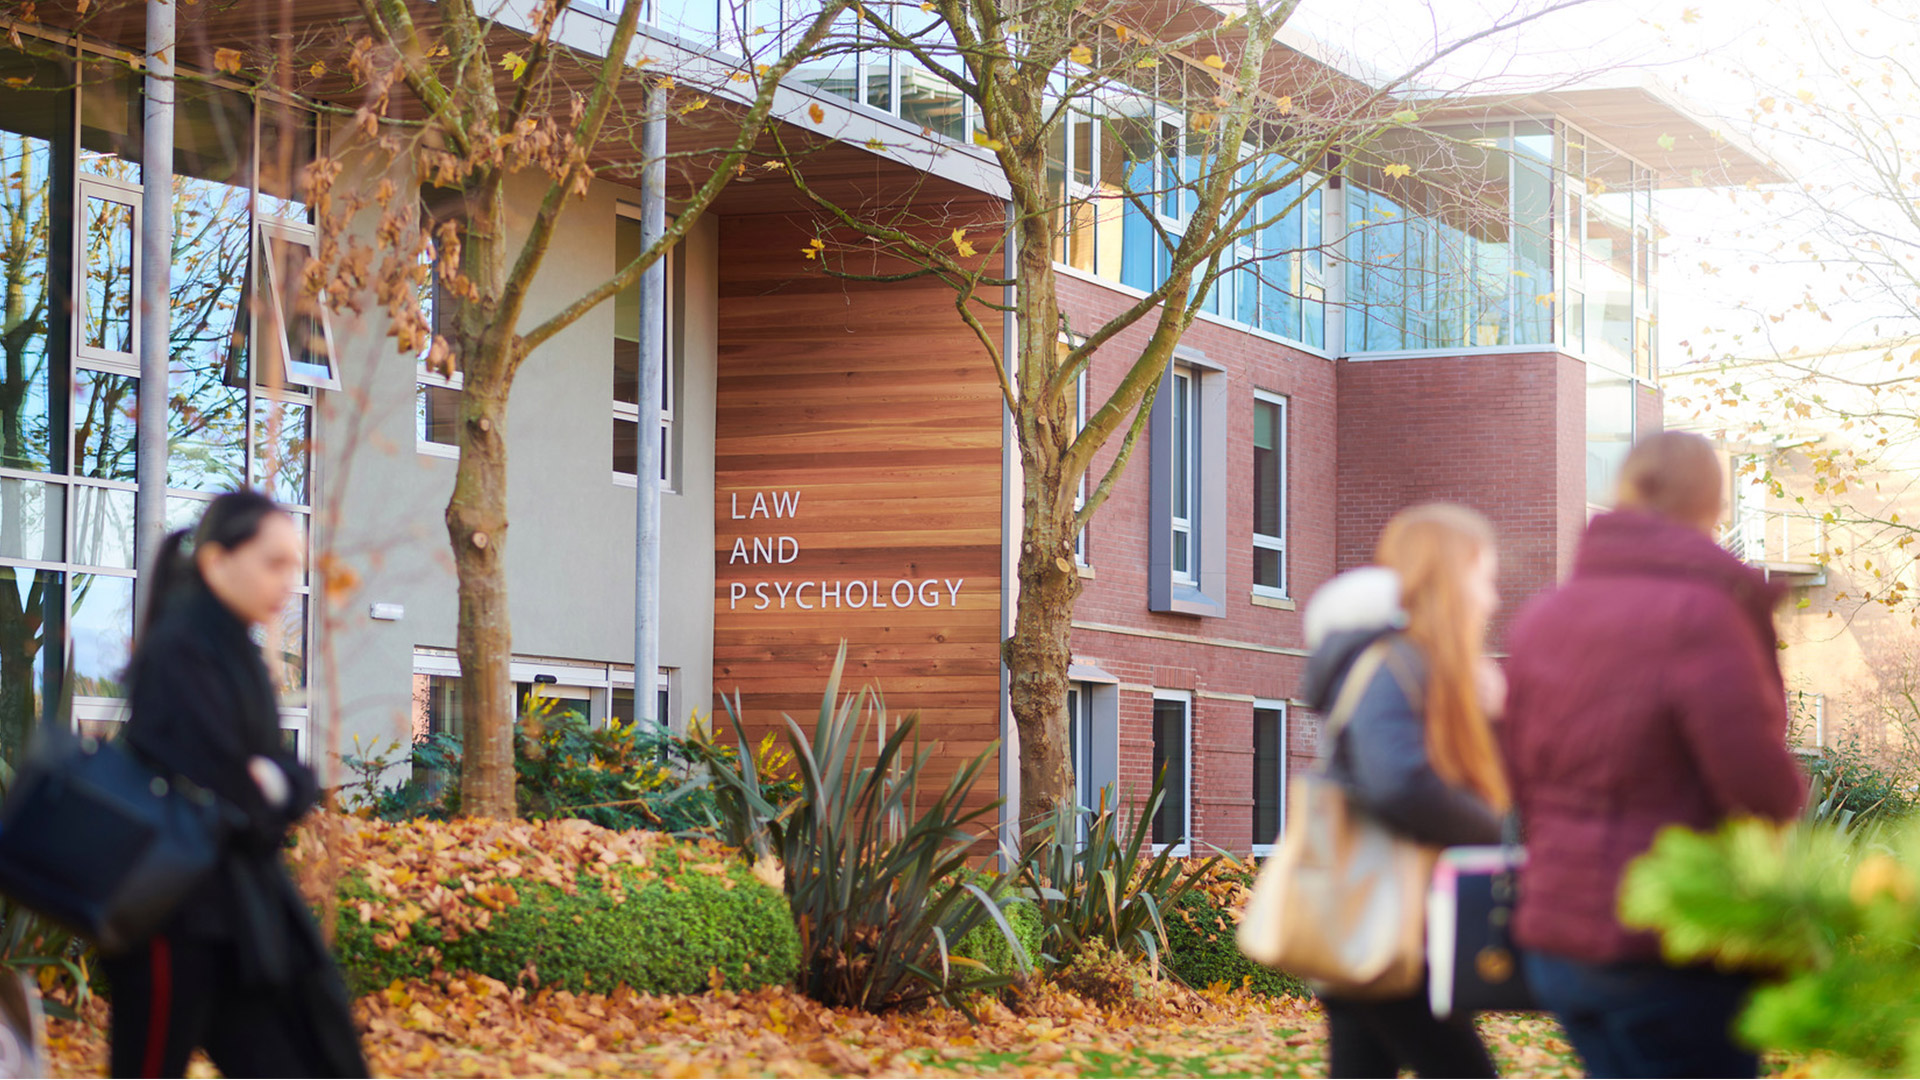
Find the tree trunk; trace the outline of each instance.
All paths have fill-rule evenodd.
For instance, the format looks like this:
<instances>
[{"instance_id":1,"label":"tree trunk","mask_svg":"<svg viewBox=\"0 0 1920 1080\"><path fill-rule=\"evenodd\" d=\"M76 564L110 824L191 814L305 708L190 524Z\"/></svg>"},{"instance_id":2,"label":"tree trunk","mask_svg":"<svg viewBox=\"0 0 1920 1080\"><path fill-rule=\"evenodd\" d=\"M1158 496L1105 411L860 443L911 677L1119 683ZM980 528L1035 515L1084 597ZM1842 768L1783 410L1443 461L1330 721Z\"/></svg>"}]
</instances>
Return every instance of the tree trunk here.
<instances>
[{"instance_id":1,"label":"tree trunk","mask_svg":"<svg viewBox=\"0 0 1920 1080\"><path fill-rule=\"evenodd\" d=\"M1071 540L1063 569L1052 552L1058 548L1037 543L1039 533L1065 534L1043 522L1040 529L1029 529L1018 566L1020 588L1013 634L1006 647L1010 678L1010 703L1019 734L1020 816L1023 829L1046 819L1063 799L1072 797L1074 787L1066 711L1072 613L1080 585L1071 560Z\"/></svg>"},{"instance_id":2,"label":"tree trunk","mask_svg":"<svg viewBox=\"0 0 1920 1080\"><path fill-rule=\"evenodd\" d=\"M476 378L470 369L461 399L463 435L453 494L445 514L458 577L457 653L461 670L461 737L463 742L461 809L466 816L508 819L516 814L513 728L516 712L510 666L512 651L505 563L507 524L507 459L504 428L507 388L491 378Z\"/></svg>"}]
</instances>

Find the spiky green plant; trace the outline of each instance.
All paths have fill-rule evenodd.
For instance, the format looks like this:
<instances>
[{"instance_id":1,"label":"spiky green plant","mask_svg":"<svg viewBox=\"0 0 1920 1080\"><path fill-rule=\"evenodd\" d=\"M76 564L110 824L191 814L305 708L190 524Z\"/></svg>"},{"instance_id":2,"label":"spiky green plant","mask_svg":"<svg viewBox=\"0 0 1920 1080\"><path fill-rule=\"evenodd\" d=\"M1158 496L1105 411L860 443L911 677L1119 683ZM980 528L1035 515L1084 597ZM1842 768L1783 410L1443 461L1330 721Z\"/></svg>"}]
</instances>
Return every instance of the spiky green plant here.
<instances>
[{"instance_id":1,"label":"spiky green plant","mask_svg":"<svg viewBox=\"0 0 1920 1080\"><path fill-rule=\"evenodd\" d=\"M777 858L801 940L800 989L822 1003L881 1011L936 998L963 1005L967 993L1007 986L1032 965L1001 908L1010 898L1007 877L964 874L1000 801L968 809L965 804L997 747L970 760L922 811L922 780L933 752L920 741L916 715L891 723L883 699L872 687L842 695L840 688L846 655L844 641L835 659L811 735L789 716L784 727L800 783L799 795L783 802L768 798L762 751L755 750L741 723L738 698L723 700L739 745L738 755L697 731L688 746L711 774L721 835L753 859ZM1004 934L1019 971L996 971L954 953L952 947L982 925Z\"/></svg>"}]
</instances>

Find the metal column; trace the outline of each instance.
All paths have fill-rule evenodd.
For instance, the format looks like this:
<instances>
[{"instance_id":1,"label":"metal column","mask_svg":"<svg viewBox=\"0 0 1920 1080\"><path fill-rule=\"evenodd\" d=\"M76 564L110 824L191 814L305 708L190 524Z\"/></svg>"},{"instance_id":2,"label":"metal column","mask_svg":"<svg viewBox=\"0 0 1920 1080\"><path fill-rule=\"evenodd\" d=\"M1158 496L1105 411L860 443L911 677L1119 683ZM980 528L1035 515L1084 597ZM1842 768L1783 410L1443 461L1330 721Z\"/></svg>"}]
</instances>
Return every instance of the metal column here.
<instances>
[{"instance_id":1,"label":"metal column","mask_svg":"<svg viewBox=\"0 0 1920 1080\"><path fill-rule=\"evenodd\" d=\"M136 456L138 486L135 509L136 565L140 571L137 607L142 613L150 602L151 558L164 536L169 423L170 272L175 90L174 69L175 8L173 0L148 0L142 165L143 190L139 252L139 381Z\"/></svg>"},{"instance_id":2,"label":"metal column","mask_svg":"<svg viewBox=\"0 0 1920 1080\"><path fill-rule=\"evenodd\" d=\"M639 284L640 325L636 470L635 716L671 726L671 717L658 716L656 680L659 666L660 488L660 420L666 322L666 260L664 256L644 271ZM665 232L664 161L666 150L665 91L657 87L650 90L641 138L644 166L641 191L641 249L650 252Z\"/></svg>"}]
</instances>

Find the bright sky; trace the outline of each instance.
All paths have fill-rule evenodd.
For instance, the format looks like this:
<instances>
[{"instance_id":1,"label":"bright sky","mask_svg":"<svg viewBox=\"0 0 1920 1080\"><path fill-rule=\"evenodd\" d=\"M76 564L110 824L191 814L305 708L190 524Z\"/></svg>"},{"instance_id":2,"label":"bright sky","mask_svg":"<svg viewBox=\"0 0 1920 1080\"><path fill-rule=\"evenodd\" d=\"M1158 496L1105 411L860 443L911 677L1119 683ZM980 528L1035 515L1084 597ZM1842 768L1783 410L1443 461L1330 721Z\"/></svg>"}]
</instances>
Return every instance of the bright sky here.
<instances>
[{"instance_id":1,"label":"bright sky","mask_svg":"<svg viewBox=\"0 0 1920 1080\"><path fill-rule=\"evenodd\" d=\"M1590 0L1576 7L1546 15L1517 32L1461 53L1437 81L1445 87L1478 80L1490 91L1546 83L1632 84L1650 76L1680 92L1726 129L1747 133L1807 183L1826 188L1849 182L1831 154L1806 141L1750 134L1748 114L1763 97L1790 104L1802 90L1832 101L1841 88L1816 51L1808 25L1910 58L1915 26L1889 17L1892 0L1677 0L1673 2ZM1757 352L1756 325L1764 326L1773 348L1819 349L1843 341L1920 331L1883 306L1839 299L1840 271L1794 254L1813 234L1809 220L1793 214L1794 198L1746 191L1676 191L1662 194L1660 210L1664 230L1660 286L1663 364L1671 371L1692 356ZM1556 0L1306 0L1294 24L1337 51L1379 60L1374 72L1400 70L1435 47L1502 18L1551 6ZM1877 78L1868 78L1857 91L1868 104L1886 105L1889 115L1920 113L1920 102L1883 96ZM1790 309L1811 288L1834 321ZM1780 322L1757 322L1742 303L1785 316Z\"/></svg>"}]
</instances>

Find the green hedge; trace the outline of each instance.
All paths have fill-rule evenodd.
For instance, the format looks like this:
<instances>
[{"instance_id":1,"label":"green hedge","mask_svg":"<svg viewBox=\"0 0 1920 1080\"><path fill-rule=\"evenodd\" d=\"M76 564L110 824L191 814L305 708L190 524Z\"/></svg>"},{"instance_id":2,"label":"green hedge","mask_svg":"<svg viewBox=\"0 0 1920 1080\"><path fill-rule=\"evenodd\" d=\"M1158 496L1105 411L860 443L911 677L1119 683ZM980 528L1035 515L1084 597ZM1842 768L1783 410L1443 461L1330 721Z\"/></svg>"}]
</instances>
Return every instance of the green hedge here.
<instances>
[{"instance_id":1,"label":"green hedge","mask_svg":"<svg viewBox=\"0 0 1920 1080\"><path fill-rule=\"evenodd\" d=\"M952 950L954 954L980 962L999 975L1018 971L1013 950L997 923L989 922L973 928ZM1029 900L1016 900L1003 909L1003 913L1032 965L1039 965L1043 940L1043 922L1037 906Z\"/></svg>"},{"instance_id":2,"label":"green hedge","mask_svg":"<svg viewBox=\"0 0 1920 1080\"><path fill-rule=\"evenodd\" d=\"M669 855L648 874L619 867L625 897L612 897L601 880L582 874L574 896L544 882L515 882L519 902L493 915L490 925L446 943L439 928L423 920L390 948L380 948L375 939L390 936L390 928L377 918L364 922L357 908L373 895L363 876L351 873L342 880L335 949L353 994L381 989L396 980L424 978L434 970L437 951L442 969L485 975L514 985L530 965L540 987L605 993L622 984L648 994L698 993L710 988L714 970L730 989L791 983L798 966L799 941L784 897L734 862L722 873L678 873L689 866Z\"/></svg>"},{"instance_id":3,"label":"green hedge","mask_svg":"<svg viewBox=\"0 0 1920 1080\"><path fill-rule=\"evenodd\" d=\"M1233 894L1241 887L1251 888L1254 873L1245 867L1223 863L1217 865L1203 885L1192 890L1164 918L1169 944L1166 966L1187 985L1200 989L1220 982L1268 996L1310 996L1310 991L1299 978L1254 962L1240 952L1235 941L1236 925L1231 907Z\"/></svg>"}]
</instances>

